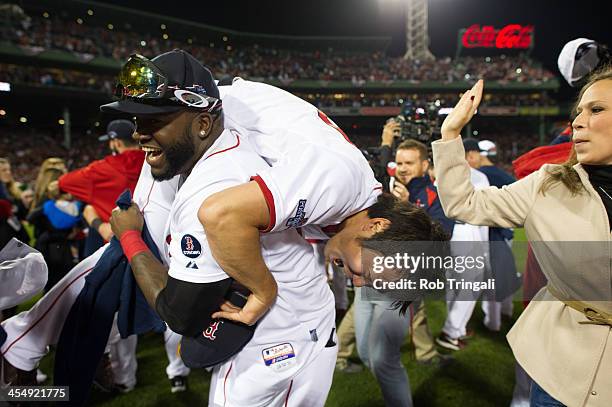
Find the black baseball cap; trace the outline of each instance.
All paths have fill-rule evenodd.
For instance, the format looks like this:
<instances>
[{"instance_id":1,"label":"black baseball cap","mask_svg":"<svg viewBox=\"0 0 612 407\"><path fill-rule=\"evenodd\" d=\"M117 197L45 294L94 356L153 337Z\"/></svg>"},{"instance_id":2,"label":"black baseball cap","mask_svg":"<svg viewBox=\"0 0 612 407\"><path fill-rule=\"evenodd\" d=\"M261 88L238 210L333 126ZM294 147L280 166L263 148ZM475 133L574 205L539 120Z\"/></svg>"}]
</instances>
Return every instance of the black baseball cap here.
<instances>
[{"instance_id":1,"label":"black baseball cap","mask_svg":"<svg viewBox=\"0 0 612 407\"><path fill-rule=\"evenodd\" d=\"M479 145L479 141L473 138L467 138L463 139L463 144L465 152L474 151L481 152L482 150Z\"/></svg>"},{"instance_id":2,"label":"black baseball cap","mask_svg":"<svg viewBox=\"0 0 612 407\"><path fill-rule=\"evenodd\" d=\"M131 121L123 119L111 121L107 126L106 133L98 138L99 141L107 141L113 139L131 139L133 134L136 129L135 125Z\"/></svg>"},{"instance_id":3,"label":"black baseball cap","mask_svg":"<svg viewBox=\"0 0 612 407\"><path fill-rule=\"evenodd\" d=\"M192 368L203 368L210 367L223 362L239 352L252 338L254 334L256 326L250 326L240 323L227 320L220 319L212 321L208 327L201 333L193 337L187 336L183 336L180 343L180 356L187 367ZM233 304L242 308L246 303L246 296L244 291L230 290L229 294L226 298Z\"/></svg>"},{"instance_id":4,"label":"black baseball cap","mask_svg":"<svg viewBox=\"0 0 612 407\"><path fill-rule=\"evenodd\" d=\"M141 80L140 86L145 80L149 81L144 86L148 86L153 97L133 96L118 95L121 100L103 105L99 108L103 112L108 113L138 115L145 115L171 113L190 107L209 107L209 100L220 100L219 91L215 83L212 73L194 57L186 51L179 49L175 49L149 60L139 55L132 55L123 67L119 77L118 88L122 87L121 78L129 77L129 73L139 72L141 70L131 70L127 75L124 71L135 63L148 64L151 71L156 73ZM194 96L199 104L192 103ZM177 92L181 93L177 98Z\"/></svg>"}]
</instances>

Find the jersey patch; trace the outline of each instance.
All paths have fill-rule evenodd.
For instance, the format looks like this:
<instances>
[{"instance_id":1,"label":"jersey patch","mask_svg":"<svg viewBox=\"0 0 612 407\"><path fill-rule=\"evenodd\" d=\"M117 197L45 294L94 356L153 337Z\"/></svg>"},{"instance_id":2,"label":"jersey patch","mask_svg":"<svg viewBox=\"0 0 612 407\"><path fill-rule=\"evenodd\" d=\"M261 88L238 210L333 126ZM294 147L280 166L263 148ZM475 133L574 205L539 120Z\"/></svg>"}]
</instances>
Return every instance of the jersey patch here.
<instances>
[{"instance_id":1,"label":"jersey patch","mask_svg":"<svg viewBox=\"0 0 612 407\"><path fill-rule=\"evenodd\" d=\"M308 219L304 217L306 216L305 208L307 200L305 199L300 199L297 206L295 216L288 219L286 225L286 226L290 227L294 227L296 228L301 226L305 224Z\"/></svg>"},{"instance_id":2,"label":"jersey patch","mask_svg":"<svg viewBox=\"0 0 612 407\"><path fill-rule=\"evenodd\" d=\"M193 258L198 258L201 254L201 245L199 241L191 235L187 234L182 237L181 242L181 246L182 252L186 257Z\"/></svg>"},{"instance_id":3,"label":"jersey patch","mask_svg":"<svg viewBox=\"0 0 612 407\"><path fill-rule=\"evenodd\" d=\"M283 343L262 350L262 354L265 365L270 367L277 371L285 370L292 366L296 363L296 357L294 349L290 343Z\"/></svg>"}]
</instances>

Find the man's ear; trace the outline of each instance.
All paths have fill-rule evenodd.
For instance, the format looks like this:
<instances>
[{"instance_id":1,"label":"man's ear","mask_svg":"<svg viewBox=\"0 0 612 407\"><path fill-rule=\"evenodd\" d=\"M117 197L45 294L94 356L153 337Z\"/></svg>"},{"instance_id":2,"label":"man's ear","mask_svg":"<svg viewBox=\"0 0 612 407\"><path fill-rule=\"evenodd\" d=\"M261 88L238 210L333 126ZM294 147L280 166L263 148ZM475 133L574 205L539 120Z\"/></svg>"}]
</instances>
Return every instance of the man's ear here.
<instances>
[{"instance_id":1,"label":"man's ear","mask_svg":"<svg viewBox=\"0 0 612 407\"><path fill-rule=\"evenodd\" d=\"M422 161L422 170L424 174L426 174L430 166L430 164L429 160L426 160Z\"/></svg>"},{"instance_id":2,"label":"man's ear","mask_svg":"<svg viewBox=\"0 0 612 407\"><path fill-rule=\"evenodd\" d=\"M198 136L202 139L207 138L210 134L212 130L213 123L213 119L210 113L206 112L198 114L193 123L197 123L196 129Z\"/></svg>"},{"instance_id":3,"label":"man's ear","mask_svg":"<svg viewBox=\"0 0 612 407\"><path fill-rule=\"evenodd\" d=\"M367 220L362 227L362 231L363 237L370 237L387 229L390 227L391 223L392 222L385 218L373 218Z\"/></svg>"}]
</instances>

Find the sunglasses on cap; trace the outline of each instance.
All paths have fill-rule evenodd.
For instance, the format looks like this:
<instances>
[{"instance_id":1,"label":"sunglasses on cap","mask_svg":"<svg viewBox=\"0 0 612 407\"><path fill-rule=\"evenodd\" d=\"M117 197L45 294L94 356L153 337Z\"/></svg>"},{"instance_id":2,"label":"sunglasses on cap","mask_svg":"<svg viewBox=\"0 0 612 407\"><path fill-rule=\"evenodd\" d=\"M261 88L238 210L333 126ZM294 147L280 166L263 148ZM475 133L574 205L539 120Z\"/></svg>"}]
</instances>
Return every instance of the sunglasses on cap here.
<instances>
[{"instance_id":1,"label":"sunglasses on cap","mask_svg":"<svg viewBox=\"0 0 612 407\"><path fill-rule=\"evenodd\" d=\"M195 85L188 87L181 87L168 84L168 79L154 63L142 55L132 54L122 68L118 77L118 82L115 88L115 96L122 100L129 99L141 103L153 105L171 105L201 109L208 111L218 110L221 106L221 100L206 94L206 90L201 85Z\"/></svg>"}]
</instances>

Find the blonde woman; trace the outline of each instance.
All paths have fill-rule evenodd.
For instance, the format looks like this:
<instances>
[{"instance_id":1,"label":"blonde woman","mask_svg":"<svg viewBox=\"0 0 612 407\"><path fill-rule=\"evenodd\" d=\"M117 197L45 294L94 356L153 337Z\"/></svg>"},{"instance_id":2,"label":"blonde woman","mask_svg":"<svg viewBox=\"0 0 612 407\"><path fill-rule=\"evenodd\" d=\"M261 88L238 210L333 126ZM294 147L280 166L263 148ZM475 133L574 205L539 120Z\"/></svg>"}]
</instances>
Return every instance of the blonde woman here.
<instances>
[{"instance_id":1,"label":"blonde woman","mask_svg":"<svg viewBox=\"0 0 612 407\"><path fill-rule=\"evenodd\" d=\"M37 178L35 189L34 198L28 220L34 227L34 235L36 239L35 247L42 253L48 266L48 280L46 288L48 290L68 272L74 264L71 248L76 226L80 218L81 204L72 200L69 194L59 195L58 190L49 187L61 176L66 173L66 167L64 161L58 158L49 158L43 162Z\"/></svg>"},{"instance_id":2,"label":"blonde woman","mask_svg":"<svg viewBox=\"0 0 612 407\"><path fill-rule=\"evenodd\" d=\"M575 110L576 116L572 124L575 145L570 160L562 165L545 165L538 171L513 184L500 189L493 187L477 191L471 186L469 168L465 159L460 133L475 113L482 97L483 81L479 82L462 97L442 126L442 139L432 143L440 198L446 214L452 218L472 224L505 227L524 227L537 259L549 282L535 297L508 334L508 340L518 362L534 380L531 391L531 406L612 406L612 280L610 272L610 253L612 206L612 69L608 68L594 75L581 90Z\"/></svg>"},{"instance_id":3,"label":"blonde woman","mask_svg":"<svg viewBox=\"0 0 612 407\"><path fill-rule=\"evenodd\" d=\"M36 179L34 193L34 197L30 207L30 212L40 206L45 201L51 197L55 197L54 195L57 191L50 188L50 184L59 179L59 177L67 172L67 168L64 159L53 157L45 160L42 164Z\"/></svg>"}]
</instances>

